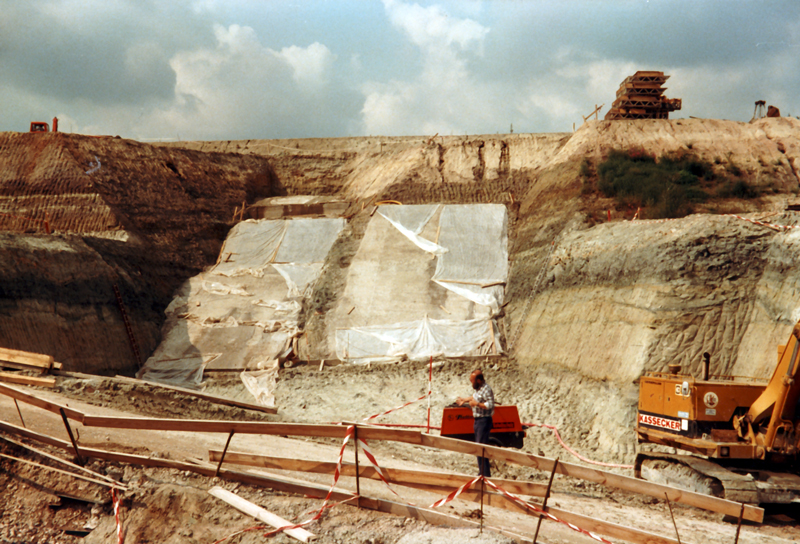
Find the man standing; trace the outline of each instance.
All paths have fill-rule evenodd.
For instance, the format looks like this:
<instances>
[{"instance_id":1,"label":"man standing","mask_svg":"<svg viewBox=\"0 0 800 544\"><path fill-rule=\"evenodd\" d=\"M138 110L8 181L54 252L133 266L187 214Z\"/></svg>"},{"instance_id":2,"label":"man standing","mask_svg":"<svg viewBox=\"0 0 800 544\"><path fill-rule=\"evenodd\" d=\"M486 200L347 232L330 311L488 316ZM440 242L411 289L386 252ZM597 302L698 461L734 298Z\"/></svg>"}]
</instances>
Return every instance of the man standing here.
<instances>
[{"instance_id":1,"label":"man standing","mask_svg":"<svg viewBox=\"0 0 800 544\"><path fill-rule=\"evenodd\" d=\"M462 397L457 399L456 403L460 406L467 404L472 408L474 420L474 426L475 442L481 444L487 444L492 427L492 418L494 410L494 398L492 389L486 382L480 369L476 369L469 376L470 381L475 392L472 397ZM490 472L489 459L484 457L478 456L479 475L490 477Z\"/></svg>"}]
</instances>

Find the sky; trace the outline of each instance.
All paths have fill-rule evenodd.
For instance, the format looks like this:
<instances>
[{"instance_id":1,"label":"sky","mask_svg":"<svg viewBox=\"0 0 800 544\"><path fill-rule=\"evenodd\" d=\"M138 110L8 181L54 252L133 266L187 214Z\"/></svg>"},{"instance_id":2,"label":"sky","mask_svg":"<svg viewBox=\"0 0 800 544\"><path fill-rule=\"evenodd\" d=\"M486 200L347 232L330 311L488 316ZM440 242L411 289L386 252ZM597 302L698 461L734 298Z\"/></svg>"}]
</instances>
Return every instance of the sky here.
<instances>
[{"instance_id":1,"label":"sky","mask_svg":"<svg viewBox=\"0 0 800 544\"><path fill-rule=\"evenodd\" d=\"M656 70L668 74L666 97L682 99L683 107L670 118L699 117L750 121L756 99L779 107L783 115L800 116L800 0L439 0L0 0L0 131L27 131L31 121L59 120L59 131L118 136L144 141L261 139L362 136L451 135L568 132L601 104L600 118L608 111L622 80L638 70Z\"/></svg>"}]
</instances>

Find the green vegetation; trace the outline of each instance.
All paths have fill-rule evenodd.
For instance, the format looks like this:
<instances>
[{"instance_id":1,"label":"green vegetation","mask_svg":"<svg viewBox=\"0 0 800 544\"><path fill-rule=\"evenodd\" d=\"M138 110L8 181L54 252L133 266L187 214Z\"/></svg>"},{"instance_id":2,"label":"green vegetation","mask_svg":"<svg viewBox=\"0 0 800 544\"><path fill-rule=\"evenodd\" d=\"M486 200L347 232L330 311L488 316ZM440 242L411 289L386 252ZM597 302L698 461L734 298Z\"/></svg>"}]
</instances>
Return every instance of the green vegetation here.
<instances>
[{"instance_id":1,"label":"green vegetation","mask_svg":"<svg viewBox=\"0 0 800 544\"><path fill-rule=\"evenodd\" d=\"M604 196L615 198L619 206L630 209L642 208L643 216L651 218L677 218L693 213L695 204L714 198L755 198L759 193L743 179L733 179L728 175L740 178L743 171L730 160L726 167L727 175L717 176L711 163L700 159L689 153L667 155L657 158L639 149L625 151L613 150L597 168L597 187ZM581 175L586 175L582 164Z\"/></svg>"}]
</instances>

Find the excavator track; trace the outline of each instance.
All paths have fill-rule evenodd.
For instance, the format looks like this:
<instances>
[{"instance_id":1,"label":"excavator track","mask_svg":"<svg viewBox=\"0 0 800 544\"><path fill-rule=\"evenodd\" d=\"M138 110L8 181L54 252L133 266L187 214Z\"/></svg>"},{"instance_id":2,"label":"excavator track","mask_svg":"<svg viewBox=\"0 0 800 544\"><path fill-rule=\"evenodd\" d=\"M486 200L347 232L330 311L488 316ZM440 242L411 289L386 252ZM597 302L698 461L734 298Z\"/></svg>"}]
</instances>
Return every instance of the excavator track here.
<instances>
[{"instance_id":1,"label":"excavator track","mask_svg":"<svg viewBox=\"0 0 800 544\"><path fill-rule=\"evenodd\" d=\"M674 455L651 452L637 454L634 468L636 477L655 482L693 491L707 494L733 501L751 504L767 504L774 503L783 504L800 502L800 476L789 473L781 473L759 470L729 469L709 460L691 455Z\"/></svg>"}]
</instances>

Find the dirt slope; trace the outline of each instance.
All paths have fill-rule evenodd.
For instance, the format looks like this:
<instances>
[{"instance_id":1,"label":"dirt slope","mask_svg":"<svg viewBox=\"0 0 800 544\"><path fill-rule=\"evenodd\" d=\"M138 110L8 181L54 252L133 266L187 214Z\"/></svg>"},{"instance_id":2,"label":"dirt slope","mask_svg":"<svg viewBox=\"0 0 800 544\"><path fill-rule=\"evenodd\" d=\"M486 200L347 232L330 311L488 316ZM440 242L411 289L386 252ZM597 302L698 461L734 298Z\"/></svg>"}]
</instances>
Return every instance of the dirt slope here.
<instances>
[{"instance_id":1,"label":"dirt slope","mask_svg":"<svg viewBox=\"0 0 800 544\"><path fill-rule=\"evenodd\" d=\"M98 372L128 371L137 365L122 319L113 286L118 287L138 345L141 362L157 346L163 310L182 281L215 261L220 246L230 226L234 208L274 193L269 162L258 157L164 149L117 138L97 138L59 133L36 134L4 133L0 135L0 229L4 241L0 246L0 346L51 354L71 369Z\"/></svg>"}]
</instances>

